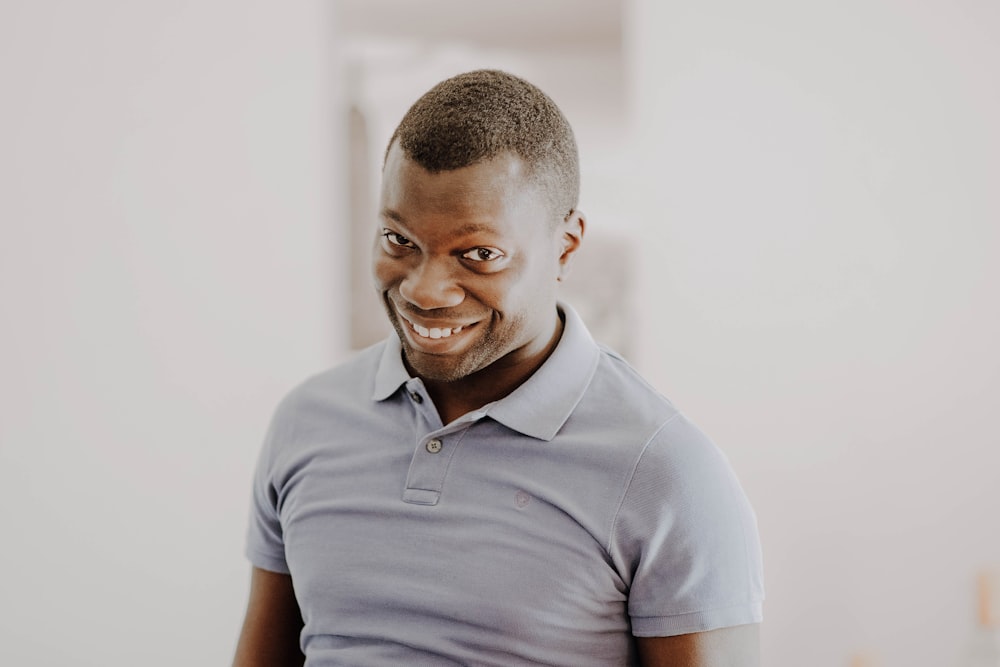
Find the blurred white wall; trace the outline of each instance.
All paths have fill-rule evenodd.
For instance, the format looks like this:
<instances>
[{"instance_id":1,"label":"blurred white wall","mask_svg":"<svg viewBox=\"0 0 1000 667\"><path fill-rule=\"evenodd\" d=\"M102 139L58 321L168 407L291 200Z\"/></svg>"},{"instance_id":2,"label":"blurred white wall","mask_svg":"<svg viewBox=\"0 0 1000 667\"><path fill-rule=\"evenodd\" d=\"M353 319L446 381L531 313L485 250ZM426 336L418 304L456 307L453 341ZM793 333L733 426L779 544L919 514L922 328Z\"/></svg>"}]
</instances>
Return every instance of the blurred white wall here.
<instances>
[{"instance_id":1,"label":"blurred white wall","mask_svg":"<svg viewBox=\"0 0 1000 667\"><path fill-rule=\"evenodd\" d=\"M866 647L882 657L884 667L950 665L973 619L972 578L977 567L1000 562L1000 427L996 424L1000 399L1000 188L1000 6L993 2L939 0L819 2L708 0L690 3L632 0L625 41L635 78L636 211L646 240L642 364L651 379L709 432L729 454L757 508L764 545L768 601L765 606L764 664L779 667L834 667L847 664L849 653Z\"/></svg>"},{"instance_id":2,"label":"blurred white wall","mask_svg":"<svg viewBox=\"0 0 1000 667\"><path fill-rule=\"evenodd\" d=\"M251 469L271 411L283 393L305 376L333 362L345 348L342 252L332 223L340 204L335 74L336 42L326 2L170 2L5 0L0 6L0 471L0 665L160 666L229 664L245 602L249 569L242 555Z\"/></svg>"}]
</instances>

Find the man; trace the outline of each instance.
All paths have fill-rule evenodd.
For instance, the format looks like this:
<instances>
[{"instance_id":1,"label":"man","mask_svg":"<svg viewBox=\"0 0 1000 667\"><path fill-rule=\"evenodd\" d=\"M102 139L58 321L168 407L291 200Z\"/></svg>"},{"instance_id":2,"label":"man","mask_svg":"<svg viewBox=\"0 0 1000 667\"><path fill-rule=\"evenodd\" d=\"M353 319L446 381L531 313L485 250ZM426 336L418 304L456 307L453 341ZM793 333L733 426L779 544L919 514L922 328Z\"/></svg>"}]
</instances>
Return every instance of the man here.
<instances>
[{"instance_id":1,"label":"man","mask_svg":"<svg viewBox=\"0 0 1000 667\"><path fill-rule=\"evenodd\" d=\"M719 450L614 353L595 344L573 309L557 301L557 289L584 237L585 219L577 208L578 164L573 132L553 102L533 85L500 71L477 71L447 79L419 99L402 120L387 148L373 261L375 282L397 335L299 386L278 408L262 451L255 480L247 552L253 566L249 606L235 661L239 667L303 664L315 667L338 665L669 665L673 667L752 667L758 664L757 627L761 617L761 564L754 516L734 475Z\"/></svg>"}]
</instances>

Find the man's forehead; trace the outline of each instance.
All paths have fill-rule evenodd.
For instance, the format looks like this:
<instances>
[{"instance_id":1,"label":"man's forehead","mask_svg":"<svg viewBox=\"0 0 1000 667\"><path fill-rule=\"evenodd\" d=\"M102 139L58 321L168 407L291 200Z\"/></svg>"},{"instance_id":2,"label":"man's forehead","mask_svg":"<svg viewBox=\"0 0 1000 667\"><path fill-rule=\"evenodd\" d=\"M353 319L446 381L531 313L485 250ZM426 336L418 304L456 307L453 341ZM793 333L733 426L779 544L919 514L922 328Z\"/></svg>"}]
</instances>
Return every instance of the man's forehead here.
<instances>
[{"instance_id":1,"label":"man's forehead","mask_svg":"<svg viewBox=\"0 0 1000 667\"><path fill-rule=\"evenodd\" d=\"M388 157L382 176L382 200L393 199L401 196L456 197L466 196L492 199L516 197L521 198L530 191L537 189L537 184L528 177L524 163L518 156L510 153L454 169L433 171L427 169L418 162L407 156L403 150L394 148Z\"/></svg>"},{"instance_id":2,"label":"man's forehead","mask_svg":"<svg viewBox=\"0 0 1000 667\"><path fill-rule=\"evenodd\" d=\"M500 167L509 178L528 178L530 169L528 164L516 153L512 151L503 151L494 156L479 159L457 168L445 170L439 169L429 169L405 151L396 139L387 153L385 162L383 166L383 178L389 173L391 168L397 169L418 170L430 175L451 174L460 174L484 165L494 165Z\"/></svg>"}]
</instances>

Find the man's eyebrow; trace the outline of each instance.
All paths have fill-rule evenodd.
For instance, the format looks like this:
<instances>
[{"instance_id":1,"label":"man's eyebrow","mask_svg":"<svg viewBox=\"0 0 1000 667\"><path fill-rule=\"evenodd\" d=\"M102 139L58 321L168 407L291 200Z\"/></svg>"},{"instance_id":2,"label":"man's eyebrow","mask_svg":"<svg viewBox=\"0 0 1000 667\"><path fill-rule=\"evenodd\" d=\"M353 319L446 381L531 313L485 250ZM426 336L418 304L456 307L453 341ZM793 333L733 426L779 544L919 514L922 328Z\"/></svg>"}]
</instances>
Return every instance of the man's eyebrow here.
<instances>
[{"instance_id":1,"label":"man's eyebrow","mask_svg":"<svg viewBox=\"0 0 1000 667\"><path fill-rule=\"evenodd\" d=\"M480 223L468 223L456 230L456 235L469 235L479 233L490 233L495 231L494 228L489 225Z\"/></svg>"},{"instance_id":2,"label":"man's eyebrow","mask_svg":"<svg viewBox=\"0 0 1000 667\"><path fill-rule=\"evenodd\" d=\"M394 221L394 222L403 223L405 222L402 216L397 212L393 210L388 208L383 208L380 214L380 217Z\"/></svg>"}]
</instances>

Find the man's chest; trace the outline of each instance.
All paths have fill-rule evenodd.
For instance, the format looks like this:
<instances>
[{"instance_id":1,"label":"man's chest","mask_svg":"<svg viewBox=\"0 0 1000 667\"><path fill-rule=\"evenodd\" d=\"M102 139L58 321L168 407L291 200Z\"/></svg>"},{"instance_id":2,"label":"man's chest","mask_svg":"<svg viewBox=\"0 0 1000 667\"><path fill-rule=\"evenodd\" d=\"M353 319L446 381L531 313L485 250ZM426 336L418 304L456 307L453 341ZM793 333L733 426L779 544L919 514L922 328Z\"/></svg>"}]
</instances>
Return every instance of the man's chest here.
<instances>
[{"instance_id":1,"label":"man's chest","mask_svg":"<svg viewBox=\"0 0 1000 667\"><path fill-rule=\"evenodd\" d=\"M286 556L310 636L362 637L378 628L386 640L432 647L444 643L525 644L524 651L539 650L586 646L596 655L621 655L628 651L627 587L606 554L607 535L613 515L616 480L603 474L598 466L561 455L557 466L538 448L552 443L507 441L507 450L499 453L489 425L450 434L432 433L401 437L378 432L362 443L332 436L316 444L282 487L280 509Z\"/></svg>"}]
</instances>

